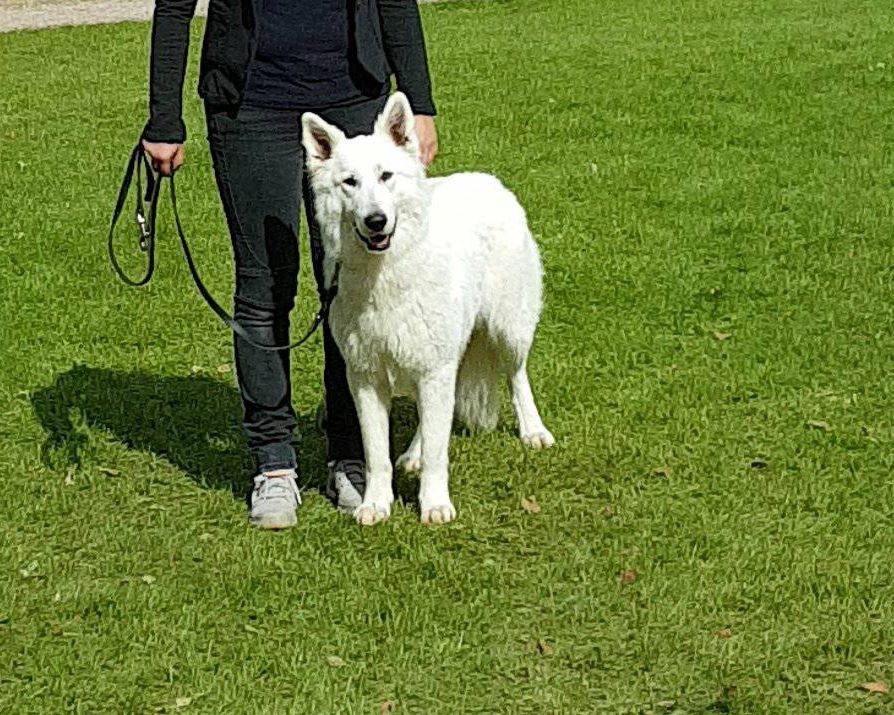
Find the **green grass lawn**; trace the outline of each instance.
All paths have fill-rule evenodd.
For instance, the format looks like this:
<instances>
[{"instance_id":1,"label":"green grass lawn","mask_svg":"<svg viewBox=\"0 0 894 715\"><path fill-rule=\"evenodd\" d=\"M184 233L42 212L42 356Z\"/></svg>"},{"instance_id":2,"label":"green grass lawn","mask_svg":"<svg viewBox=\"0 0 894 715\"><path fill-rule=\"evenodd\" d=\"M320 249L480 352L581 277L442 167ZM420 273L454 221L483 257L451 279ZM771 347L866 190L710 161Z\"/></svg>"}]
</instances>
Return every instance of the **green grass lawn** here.
<instances>
[{"instance_id":1,"label":"green grass lawn","mask_svg":"<svg viewBox=\"0 0 894 715\"><path fill-rule=\"evenodd\" d=\"M383 525L363 531L315 491L323 475L322 441L313 424L321 393L320 346L295 354L293 365L305 501L297 528L283 534L249 530L241 497L251 472L241 435L229 336L193 291L165 209L157 279L147 290L117 284L105 257L104 232L127 154L146 117L146 23L0 35L0 538L0 713L372 713L508 713L892 713L894 695L860 690L870 680L894 685L894 459L891 376L894 369L894 112L894 8L881 1L517 0L429 6L423 9L441 114L439 173L471 168L497 173L525 203L546 264L546 305L530 368L543 413L559 444L548 453L525 453L512 433L508 407L496 433L454 437L451 449L456 525L423 529L410 502ZM206 279L222 299L231 291L231 259L194 91L199 21L186 97L189 161L179 180L181 211ZM316 301L306 269L295 323L308 321ZM397 416L396 447L409 437L408 409ZM532 495L543 509L529 514L519 503Z\"/></svg>"}]
</instances>

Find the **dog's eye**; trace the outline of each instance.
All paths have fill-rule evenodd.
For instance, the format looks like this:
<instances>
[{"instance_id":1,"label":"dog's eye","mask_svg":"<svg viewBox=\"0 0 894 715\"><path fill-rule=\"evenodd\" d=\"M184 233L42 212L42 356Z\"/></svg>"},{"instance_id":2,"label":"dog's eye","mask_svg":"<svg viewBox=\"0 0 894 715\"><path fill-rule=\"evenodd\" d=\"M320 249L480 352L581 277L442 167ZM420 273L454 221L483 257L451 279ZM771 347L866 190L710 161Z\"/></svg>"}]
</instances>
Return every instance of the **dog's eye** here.
<instances>
[{"instance_id":1,"label":"dog's eye","mask_svg":"<svg viewBox=\"0 0 894 715\"><path fill-rule=\"evenodd\" d=\"M382 182L386 182L392 178L393 174L392 172L386 171L381 173L380 179Z\"/></svg>"},{"instance_id":2,"label":"dog's eye","mask_svg":"<svg viewBox=\"0 0 894 715\"><path fill-rule=\"evenodd\" d=\"M354 176L349 176L344 179L342 183L347 186L356 187L358 182Z\"/></svg>"}]
</instances>

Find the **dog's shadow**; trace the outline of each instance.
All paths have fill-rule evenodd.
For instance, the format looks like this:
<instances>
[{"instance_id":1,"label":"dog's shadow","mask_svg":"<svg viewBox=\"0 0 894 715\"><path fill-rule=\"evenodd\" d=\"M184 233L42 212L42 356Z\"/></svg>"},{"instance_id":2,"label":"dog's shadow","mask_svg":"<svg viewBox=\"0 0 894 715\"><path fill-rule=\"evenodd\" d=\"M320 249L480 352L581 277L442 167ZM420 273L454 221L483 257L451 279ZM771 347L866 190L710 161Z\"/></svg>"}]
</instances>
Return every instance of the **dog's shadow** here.
<instances>
[{"instance_id":1,"label":"dog's shadow","mask_svg":"<svg viewBox=\"0 0 894 715\"><path fill-rule=\"evenodd\" d=\"M142 371L122 371L81 365L59 375L52 384L32 394L31 399L35 414L48 436L41 450L42 461L50 468L80 468L88 457L91 430L104 431L127 448L161 456L203 487L228 490L238 499L244 499L253 467L241 427L242 407L237 389L223 380L206 375L168 376ZM297 414L296 447L300 480L303 488L323 489L326 473L326 449L324 436L318 425L318 408ZM397 445L407 444L415 426L415 407L410 403L398 402L392 411L393 437ZM412 480L400 479L396 485L399 493L410 502L415 489Z\"/></svg>"}]
</instances>

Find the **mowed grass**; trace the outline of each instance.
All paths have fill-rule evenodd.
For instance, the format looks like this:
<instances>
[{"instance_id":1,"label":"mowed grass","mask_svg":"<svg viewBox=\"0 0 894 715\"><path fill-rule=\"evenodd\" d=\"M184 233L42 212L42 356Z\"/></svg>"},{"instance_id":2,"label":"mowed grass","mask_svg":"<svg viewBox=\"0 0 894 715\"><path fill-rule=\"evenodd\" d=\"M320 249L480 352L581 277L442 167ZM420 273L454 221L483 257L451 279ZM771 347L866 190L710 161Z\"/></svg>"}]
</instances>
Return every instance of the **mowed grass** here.
<instances>
[{"instance_id":1,"label":"mowed grass","mask_svg":"<svg viewBox=\"0 0 894 715\"><path fill-rule=\"evenodd\" d=\"M125 160L145 118L148 25L144 23L0 35L0 472L0 711L10 713L481 713L894 713L893 695L859 690L861 682L894 683L894 450L892 446L894 115L894 10L883 2L514 0L423 8L441 115L439 173L470 169L496 172L525 203L546 265L546 307L530 366L541 409L559 444L547 453L525 453L513 435L509 408L497 432L452 440L452 487L460 521L444 529L419 526L409 479L398 484L406 502L386 525L362 530L314 491L323 476L322 442L314 423L321 390L320 343L292 357L305 499L297 529L275 534L250 531L241 497L250 477L231 365L230 338L194 293L164 212L157 279L139 292L117 284L105 258L104 233ZM179 177L180 208L208 284L224 299L230 293L232 265L193 88L201 22L197 20L185 105L190 133L188 165ZM316 295L304 278L294 331L312 316ZM397 413L395 449L409 437L410 410ZM539 514L519 505L534 496Z\"/></svg>"}]
</instances>

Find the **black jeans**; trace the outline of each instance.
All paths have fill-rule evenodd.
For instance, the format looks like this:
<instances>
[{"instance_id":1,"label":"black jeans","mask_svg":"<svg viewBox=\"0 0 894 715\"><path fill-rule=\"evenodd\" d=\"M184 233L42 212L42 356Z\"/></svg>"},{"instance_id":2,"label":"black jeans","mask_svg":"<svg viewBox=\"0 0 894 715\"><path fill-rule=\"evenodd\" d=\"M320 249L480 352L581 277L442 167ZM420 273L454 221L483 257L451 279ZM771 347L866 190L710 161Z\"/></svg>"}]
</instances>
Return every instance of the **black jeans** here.
<instances>
[{"instance_id":1,"label":"black jeans","mask_svg":"<svg viewBox=\"0 0 894 715\"><path fill-rule=\"evenodd\" d=\"M297 288L299 264L299 225L300 203L303 198L309 228L312 262L318 290L322 290L322 248L301 146L300 111L242 107L237 111L206 108L208 135L217 183L232 241L236 275L234 315L258 343L288 343L289 318ZM238 337L234 337L237 377L244 408L244 430L259 471L296 467L292 436L296 421L291 399L289 352L268 352L254 348ZM323 328L327 450L329 459L363 459L363 447L356 412L347 384L344 362L326 324ZM384 97L345 107L314 111L350 135L370 132L385 101Z\"/></svg>"}]
</instances>

